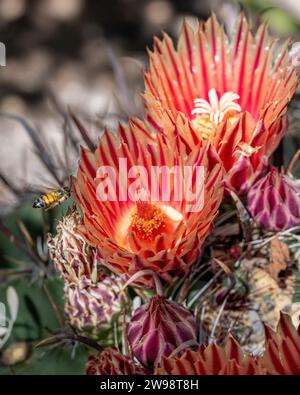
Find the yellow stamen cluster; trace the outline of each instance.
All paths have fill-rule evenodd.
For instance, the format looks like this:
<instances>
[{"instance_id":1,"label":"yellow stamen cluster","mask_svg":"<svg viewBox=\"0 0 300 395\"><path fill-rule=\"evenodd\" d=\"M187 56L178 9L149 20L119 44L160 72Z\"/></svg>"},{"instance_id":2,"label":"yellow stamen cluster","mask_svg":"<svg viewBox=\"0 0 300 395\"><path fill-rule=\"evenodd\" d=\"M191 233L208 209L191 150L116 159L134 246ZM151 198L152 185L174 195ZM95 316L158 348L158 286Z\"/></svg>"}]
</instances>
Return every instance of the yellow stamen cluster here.
<instances>
[{"instance_id":1,"label":"yellow stamen cluster","mask_svg":"<svg viewBox=\"0 0 300 395\"><path fill-rule=\"evenodd\" d=\"M239 95L232 92L225 92L219 99L215 89L213 88L208 91L209 100L198 98L193 101L195 106L191 113L194 118L192 120L192 124L196 130L200 133L202 138L206 140L210 139L214 130L217 125L226 120L232 123L238 119L236 115L241 111L240 105L235 101L239 99Z\"/></svg>"},{"instance_id":2,"label":"yellow stamen cluster","mask_svg":"<svg viewBox=\"0 0 300 395\"><path fill-rule=\"evenodd\" d=\"M213 125L211 121L210 122L209 117L205 117L197 116L197 117L193 119L191 123L192 123L193 127L200 133L201 137L205 140L209 140L213 131Z\"/></svg>"},{"instance_id":3,"label":"yellow stamen cluster","mask_svg":"<svg viewBox=\"0 0 300 395\"><path fill-rule=\"evenodd\" d=\"M165 227L165 215L162 210L158 207L147 202L138 202L137 207L134 211L132 215L132 221L131 226L133 230L137 232L142 239L151 238L154 232L161 228Z\"/></svg>"}]
</instances>

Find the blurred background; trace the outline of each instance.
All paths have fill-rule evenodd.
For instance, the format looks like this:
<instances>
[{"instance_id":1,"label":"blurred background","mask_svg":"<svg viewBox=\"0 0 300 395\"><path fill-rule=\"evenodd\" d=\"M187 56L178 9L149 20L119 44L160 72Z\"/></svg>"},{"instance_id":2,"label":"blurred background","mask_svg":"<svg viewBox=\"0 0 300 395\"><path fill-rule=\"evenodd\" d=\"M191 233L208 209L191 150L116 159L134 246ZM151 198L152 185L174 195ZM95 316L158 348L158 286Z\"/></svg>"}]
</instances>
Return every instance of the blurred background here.
<instances>
[{"instance_id":1,"label":"blurred background","mask_svg":"<svg viewBox=\"0 0 300 395\"><path fill-rule=\"evenodd\" d=\"M6 45L6 67L0 67L0 211L2 233L6 236L0 236L0 301L6 301L7 278L1 274L1 268L14 268L24 260L30 262L30 258L16 247L15 236L24 239L25 247L33 241L39 256L44 253L45 246L40 235L54 228L65 207L61 207L47 215L47 222L40 212L32 209L32 196L27 192L37 186L55 184L57 180L46 170L37 153L44 147L56 154L56 167L66 165L71 172L76 161L76 148L68 153L68 164L65 157L65 142L66 114L69 109L85 121L86 125L95 120L100 130L91 130L96 136L105 125L113 127L119 119L127 119L128 115L142 115L141 92L143 88L143 71L147 66L147 56L146 47L152 47L153 35L160 35L163 29L174 38L178 36L184 17L192 24L199 18L207 18L212 10L223 20L228 31L232 27L238 13L243 9L256 25L263 20L268 21L271 31L283 39L289 36L300 42L300 2L296 0L244 0L240 1L212 0L115 0L107 1L77 0L0 0L0 41ZM55 328L57 319L53 313L47 291L40 292L41 286L36 278L28 280L25 285L14 278L11 282L17 290L21 304L13 342L25 341L30 342L42 337L45 328ZM58 365L61 373L82 373L86 354L79 349L75 358L70 363L70 352L48 350L47 361L43 363L44 350L32 362L24 365L19 372L24 373L57 373ZM283 143L284 162L288 162L299 145L300 137L298 124L300 103L297 95L290 108L291 118L289 131ZM50 281L47 285L61 301L61 286L57 286ZM81 141L79 136L74 142L74 147ZM16 372L11 366L9 372ZM7 368L3 368L2 372L7 373ZM82 360L77 356L83 353Z\"/></svg>"}]
</instances>

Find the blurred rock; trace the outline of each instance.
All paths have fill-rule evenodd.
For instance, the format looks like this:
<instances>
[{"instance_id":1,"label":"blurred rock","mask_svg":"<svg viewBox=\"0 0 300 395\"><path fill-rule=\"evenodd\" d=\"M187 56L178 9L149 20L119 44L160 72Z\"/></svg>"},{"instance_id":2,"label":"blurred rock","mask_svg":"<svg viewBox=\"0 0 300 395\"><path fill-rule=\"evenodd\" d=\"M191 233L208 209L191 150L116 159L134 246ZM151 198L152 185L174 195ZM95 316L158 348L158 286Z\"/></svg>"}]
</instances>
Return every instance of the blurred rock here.
<instances>
[{"instance_id":1,"label":"blurred rock","mask_svg":"<svg viewBox=\"0 0 300 395\"><path fill-rule=\"evenodd\" d=\"M145 7L144 14L144 18L148 29L153 32L153 30L164 29L171 21L174 15L174 10L172 4L168 1L164 1L156 0L154 1L150 1Z\"/></svg>"},{"instance_id":2,"label":"blurred rock","mask_svg":"<svg viewBox=\"0 0 300 395\"><path fill-rule=\"evenodd\" d=\"M1 20L7 23L19 18L22 17L25 12L26 6L26 0L0 0L0 20Z\"/></svg>"},{"instance_id":3,"label":"blurred rock","mask_svg":"<svg viewBox=\"0 0 300 395\"><path fill-rule=\"evenodd\" d=\"M26 116L28 113L28 108L25 101L19 96L17 95L12 95L5 96L3 100L0 103L0 111L4 113L13 113L18 114L22 116Z\"/></svg>"},{"instance_id":4,"label":"blurred rock","mask_svg":"<svg viewBox=\"0 0 300 395\"><path fill-rule=\"evenodd\" d=\"M45 19L55 19L61 21L68 21L77 18L80 14L84 5L84 0L42 0L38 2L37 9L37 13L38 17Z\"/></svg>"},{"instance_id":5,"label":"blurred rock","mask_svg":"<svg viewBox=\"0 0 300 395\"><path fill-rule=\"evenodd\" d=\"M1 76L2 82L9 83L17 89L23 90L28 92L43 88L49 74L52 63L52 58L50 53L40 48L38 48L29 52L22 58L7 58L7 65L1 71Z\"/></svg>"}]
</instances>

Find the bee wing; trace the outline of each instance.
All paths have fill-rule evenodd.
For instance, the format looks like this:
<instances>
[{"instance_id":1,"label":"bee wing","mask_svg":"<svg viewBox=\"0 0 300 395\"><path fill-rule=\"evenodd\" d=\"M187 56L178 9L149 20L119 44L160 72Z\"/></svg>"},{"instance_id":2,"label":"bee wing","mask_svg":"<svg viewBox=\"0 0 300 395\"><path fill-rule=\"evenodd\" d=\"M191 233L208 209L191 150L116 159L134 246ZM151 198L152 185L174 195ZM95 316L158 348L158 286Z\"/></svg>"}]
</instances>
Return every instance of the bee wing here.
<instances>
[{"instance_id":1,"label":"bee wing","mask_svg":"<svg viewBox=\"0 0 300 395\"><path fill-rule=\"evenodd\" d=\"M67 187L67 188L71 189L71 182L69 182L69 185L50 185L46 186L40 185L35 185L31 184L27 186L26 190L31 193L36 195L40 195L48 193L51 193L63 188Z\"/></svg>"},{"instance_id":2,"label":"bee wing","mask_svg":"<svg viewBox=\"0 0 300 395\"><path fill-rule=\"evenodd\" d=\"M29 185L26 189L29 193L34 194L39 196L48 193L50 193L58 189L57 187L41 186Z\"/></svg>"}]
</instances>

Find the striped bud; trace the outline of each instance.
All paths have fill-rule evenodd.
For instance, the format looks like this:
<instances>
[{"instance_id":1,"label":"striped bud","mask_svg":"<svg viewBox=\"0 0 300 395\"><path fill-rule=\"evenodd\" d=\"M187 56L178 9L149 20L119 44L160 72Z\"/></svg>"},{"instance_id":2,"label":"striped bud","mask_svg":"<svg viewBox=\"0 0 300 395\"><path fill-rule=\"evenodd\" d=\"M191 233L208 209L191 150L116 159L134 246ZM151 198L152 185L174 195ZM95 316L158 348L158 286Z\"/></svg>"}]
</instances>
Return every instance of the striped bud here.
<instances>
[{"instance_id":1,"label":"striped bud","mask_svg":"<svg viewBox=\"0 0 300 395\"><path fill-rule=\"evenodd\" d=\"M136 310L127 327L127 337L133 353L138 360L145 366L154 366L158 364L163 356L169 356L174 350L185 342L196 341L196 325L195 320L191 312L179 304L168 300L161 296L154 296L149 302L143 305Z\"/></svg>"},{"instance_id":2,"label":"striped bud","mask_svg":"<svg viewBox=\"0 0 300 395\"><path fill-rule=\"evenodd\" d=\"M299 197L300 193L300 181L286 175L280 172L274 167L272 167L269 173L254 184L248 194L248 198L247 207L252 216L260 226L274 231L278 231L290 228L300 223L300 201Z\"/></svg>"},{"instance_id":3,"label":"striped bud","mask_svg":"<svg viewBox=\"0 0 300 395\"><path fill-rule=\"evenodd\" d=\"M94 283L85 276L76 284L66 284L65 289L65 311L71 325L75 327L80 331L96 337L102 331L109 328L114 318L120 313L124 301L121 292L121 288L124 283L120 277L107 276L101 281Z\"/></svg>"}]
</instances>

